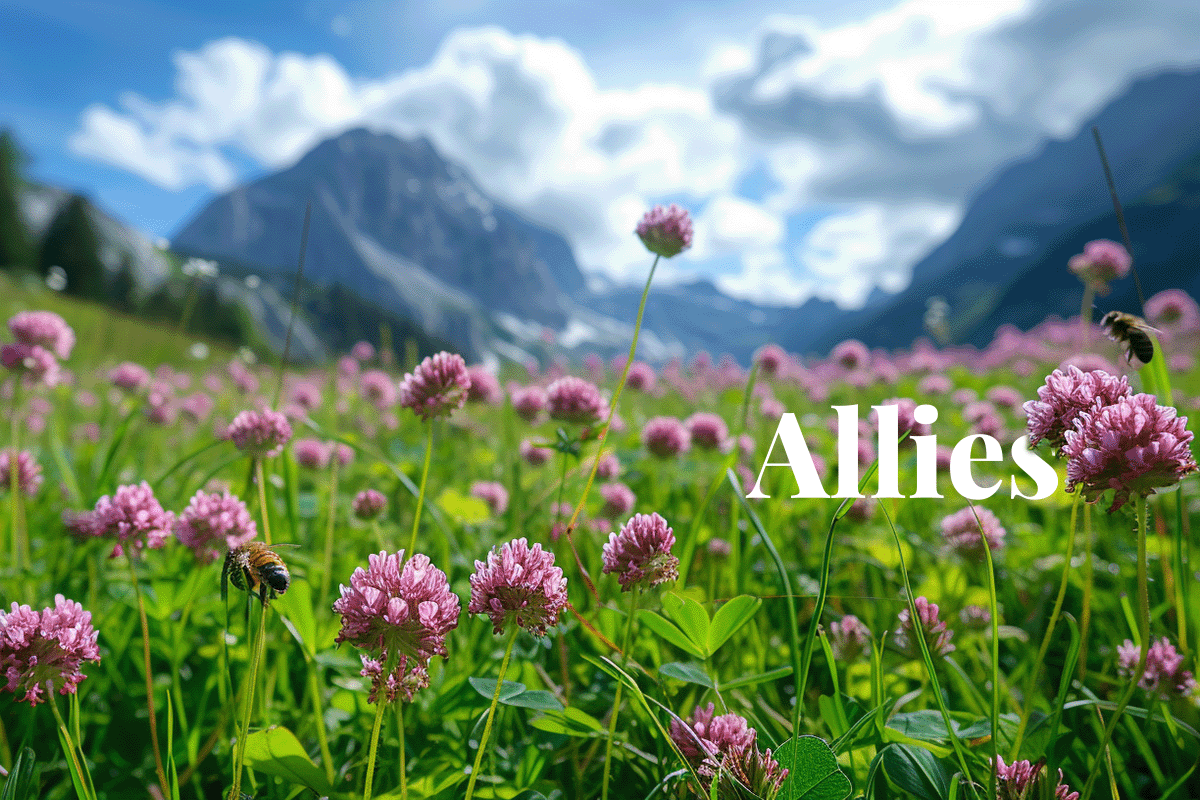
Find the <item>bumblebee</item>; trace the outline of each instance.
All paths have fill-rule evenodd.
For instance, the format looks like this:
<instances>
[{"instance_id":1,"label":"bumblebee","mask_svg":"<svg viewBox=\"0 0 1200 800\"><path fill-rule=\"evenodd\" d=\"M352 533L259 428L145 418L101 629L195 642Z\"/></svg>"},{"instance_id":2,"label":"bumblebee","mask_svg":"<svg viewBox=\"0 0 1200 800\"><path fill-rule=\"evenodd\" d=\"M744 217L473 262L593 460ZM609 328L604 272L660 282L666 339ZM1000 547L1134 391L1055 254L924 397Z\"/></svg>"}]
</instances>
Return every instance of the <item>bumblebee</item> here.
<instances>
[{"instance_id":1,"label":"bumblebee","mask_svg":"<svg viewBox=\"0 0 1200 800\"><path fill-rule=\"evenodd\" d=\"M1155 350L1153 341L1148 332L1156 331L1141 318L1132 314L1114 310L1107 313L1101 320L1101 327L1105 329L1109 337L1114 341L1127 344L1127 358L1130 364L1135 356L1144 364L1148 364L1154 356Z\"/></svg>"},{"instance_id":2,"label":"bumblebee","mask_svg":"<svg viewBox=\"0 0 1200 800\"><path fill-rule=\"evenodd\" d=\"M290 574L285 564L275 551L261 542L253 541L246 545L229 550L226 556L222 572L222 600L227 599L228 583L232 582L235 587L253 594L257 592L260 600L264 605L279 594L285 593L290 584Z\"/></svg>"}]
</instances>

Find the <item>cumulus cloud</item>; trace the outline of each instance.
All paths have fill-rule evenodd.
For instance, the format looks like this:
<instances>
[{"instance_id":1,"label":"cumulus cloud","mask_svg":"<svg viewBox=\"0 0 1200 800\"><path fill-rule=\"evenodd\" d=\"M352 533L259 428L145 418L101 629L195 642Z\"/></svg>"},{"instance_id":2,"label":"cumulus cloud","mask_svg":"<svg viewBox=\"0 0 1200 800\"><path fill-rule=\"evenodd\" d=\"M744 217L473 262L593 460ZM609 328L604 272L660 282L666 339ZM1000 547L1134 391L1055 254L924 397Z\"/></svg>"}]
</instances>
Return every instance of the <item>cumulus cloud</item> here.
<instances>
[{"instance_id":1,"label":"cumulus cloud","mask_svg":"<svg viewBox=\"0 0 1200 800\"><path fill-rule=\"evenodd\" d=\"M1184 0L1161 3L1095 3L1088 0L995 0L987 3L905 0L863 20L827 27L794 16L767 19L749 43L713 41L704 85L646 84L618 89L600 87L580 53L565 42L488 28L453 31L425 66L377 79L356 79L330 57L274 52L252 41L223 39L175 56L175 97L159 103L126 93L115 108L99 104L85 110L70 145L76 153L124 168L171 190L199 184L220 190L232 184L246 158L270 169L288 165L322 139L358 124L408 137L425 135L443 155L465 167L489 194L527 217L567 235L583 268L624 280L644 275L647 255L630 231L650 202L670 196L701 200L694 250L663 271L665 278L704 271L705 264L735 264L738 272L717 275L719 286L741 296L777 301L817 295L848 306L861 303L876 287L892 292L906 285L912 265L953 230L970 192L1007 160L1029 152L1048 136L1068 136L1139 74L1172 65L1200 63L1200 5ZM841 209L806 232L788 235L787 221L816 204ZM754 201L738 195L739 181L753 169L764 169L772 189Z\"/></svg>"},{"instance_id":2,"label":"cumulus cloud","mask_svg":"<svg viewBox=\"0 0 1200 800\"><path fill-rule=\"evenodd\" d=\"M936 0L907 0L869 19L824 30L806 18L776 17L765 22L750 47L727 43L715 49L708 71L717 108L736 117L759 145L779 188L764 203L782 215L814 203L841 203L845 211L819 224L795 250L798 263L820 278L816 292L845 306L859 305L874 286L891 291L908 283L911 265L951 233L970 193L1004 162L1030 152L1048 137L1066 137L1124 89L1135 76L1167 67L1200 63L1200 6L1187 0L1166 3L1094 3L1083 0L999 0L987 3L947 3Z\"/></svg>"}]
</instances>

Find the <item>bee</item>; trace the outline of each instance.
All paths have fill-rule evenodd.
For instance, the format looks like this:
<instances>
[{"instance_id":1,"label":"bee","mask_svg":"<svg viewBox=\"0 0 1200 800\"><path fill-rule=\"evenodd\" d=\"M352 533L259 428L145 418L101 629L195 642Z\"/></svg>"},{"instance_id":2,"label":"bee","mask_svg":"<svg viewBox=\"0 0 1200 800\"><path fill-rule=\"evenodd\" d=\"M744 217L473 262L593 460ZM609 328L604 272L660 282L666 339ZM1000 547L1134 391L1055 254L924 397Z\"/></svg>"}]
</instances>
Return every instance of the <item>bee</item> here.
<instances>
[{"instance_id":1,"label":"bee","mask_svg":"<svg viewBox=\"0 0 1200 800\"><path fill-rule=\"evenodd\" d=\"M1158 330L1148 325L1142 318L1131 314L1114 310L1107 313L1101 320L1101 327L1105 329L1109 337L1114 341L1127 344L1127 357L1130 363L1135 356L1144 364L1148 364L1152 359L1155 352L1153 340L1149 334Z\"/></svg>"},{"instance_id":2,"label":"bee","mask_svg":"<svg viewBox=\"0 0 1200 800\"><path fill-rule=\"evenodd\" d=\"M259 541L253 541L248 544L229 550L226 556L222 572L222 600L228 599L228 583L232 582L235 587L253 594L257 592L261 602L265 605L269 599L286 592L290 584L291 577L286 565L274 550Z\"/></svg>"}]
</instances>

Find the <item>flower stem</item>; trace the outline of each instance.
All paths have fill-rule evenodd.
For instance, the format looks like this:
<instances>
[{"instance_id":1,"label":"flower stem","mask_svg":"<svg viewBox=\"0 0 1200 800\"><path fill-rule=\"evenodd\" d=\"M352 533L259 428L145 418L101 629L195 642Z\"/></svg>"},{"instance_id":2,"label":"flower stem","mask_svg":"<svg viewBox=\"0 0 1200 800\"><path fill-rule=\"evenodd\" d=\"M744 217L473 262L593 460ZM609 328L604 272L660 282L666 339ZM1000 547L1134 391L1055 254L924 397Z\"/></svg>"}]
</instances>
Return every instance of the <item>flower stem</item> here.
<instances>
[{"instance_id":1,"label":"flower stem","mask_svg":"<svg viewBox=\"0 0 1200 800\"><path fill-rule=\"evenodd\" d=\"M13 389L10 412L11 434L11 451L9 465L9 490L10 494L13 554L18 573L31 565L29 546L22 521L22 502L19 483L19 468L20 426L18 420L18 410L20 394L20 378L14 378Z\"/></svg>"},{"instance_id":2,"label":"flower stem","mask_svg":"<svg viewBox=\"0 0 1200 800\"><path fill-rule=\"evenodd\" d=\"M66 745L66 755L70 760L75 774L82 782L91 779L83 777L87 774L81 764L77 745L71 735L68 727L65 723L57 706L57 699L51 693L50 700L50 705L57 724L59 728L59 733ZM84 797L80 800L90 800Z\"/></svg>"},{"instance_id":3,"label":"flower stem","mask_svg":"<svg viewBox=\"0 0 1200 800\"><path fill-rule=\"evenodd\" d=\"M1145 497L1136 494L1135 501L1138 527L1137 534L1138 559L1137 564L1139 645L1140 649L1139 660L1130 678L1130 682L1105 728L1097 753L1096 762L1089 776L1081 795L1082 800L1090 799L1094 782L1102 771L1102 755L1106 753L1113 733L1122 715L1132 698L1144 673L1150 645L1150 615L1149 608L1146 541L1147 537L1147 506Z\"/></svg>"},{"instance_id":4,"label":"flower stem","mask_svg":"<svg viewBox=\"0 0 1200 800\"><path fill-rule=\"evenodd\" d=\"M265 643L265 628L267 605L263 603L259 626L254 642L247 688L245 694L241 724L237 741L232 785L228 800L240 800L240 790L247 742L254 700L258 672Z\"/></svg>"},{"instance_id":5,"label":"flower stem","mask_svg":"<svg viewBox=\"0 0 1200 800\"><path fill-rule=\"evenodd\" d=\"M309 660L308 665L310 688L313 697L314 713L317 729L318 740L323 764L328 781L332 785L335 780L335 771L332 757L328 742L323 713L321 698L321 689L317 674L315 661Z\"/></svg>"},{"instance_id":6,"label":"flower stem","mask_svg":"<svg viewBox=\"0 0 1200 800\"><path fill-rule=\"evenodd\" d=\"M401 800L408 800L406 768L406 752L404 722L403 702L397 702L397 719L398 725L399 747L400 785L401 796Z\"/></svg>"},{"instance_id":7,"label":"flower stem","mask_svg":"<svg viewBox=\"0 0 1200 800\"><path fill-rule=\"evenodd\" d=\"M623 684L618 681L614 696L613 708L611 713L605 749L605 758L602 782L602 800L607 800L611 769L611 759L613 744L622 694ZM622 641L622 666L629 660L629 645L638 598L638 592L636 588L632 593L629 613Z\"/></svg>"},{"instance_id":8,"label":"flower stem","mask_svg":"<svg viewBox=\"0 0 1200 800\"><path fill-rule=\"evenodd\" d=\"M1020 723L1015 737L1010 756L1010 761L1017 759L1032 709L1034 693L1038 676L1048 650L1063 604L1068 584L1076 534L1077 515L1081 494L1077 493L1072 503L1067 551L1060 586L1049 622L1027 682L1025 702L1021 715Z\"/></svg>"},{"instance_id":9,"label":"flower stem","mask_svg":"<svg viewBox=\"0 0 1200 800\"><path fill-rule=\"evenodd\" d=\"M405 560L411 558L415 551L419 527L425 494L433 444L433 424L431 420L426 422L427 436L423 467L419 487L417 503L414 514L413 528L409 543L408 549L405 554Z\"/></svg>"},{"instance_id":10,"label":"flower stem","mask_svg":"<svg viewBox=\"0 0 1200 800\"><path fill-rule=\"evenodd\" d=\"M261 519L264 536L264 541L268 546L272 543L270 530L268 509L265 486L265 472L263 464L263 458L255 455L254 460L255 477L257 485Z\"/></svg>"},{"instance_id":11,"label":"flower stem","mask_svg":"<svg viewBox=\"0 0 1200 800\"><path fill-rule=\"evenodd\" d=\"M576 557L576 561L584 581L595 600L599 601L599 596L594 584L585 569L575 549L572 535L595 479L599 463L603 455L603 446L606 440L608 431L617 411L619 400L635 357L645 308L652 280L661 256L656 254L641 296L629 353L610 405L608 419L601 428L597 439L596 454L583 491L566 528L566 535Z\"/></svg>"},{"instance_id":12,"label":"flower stem","mask_svg":"<svg viewBox=\"0 0 1200 800\"><path fill-rule=\"evenodd\" d=\"M481 737L468 783L465 800L471 800L481 765L483 755L491 730L503 683L504 677L520 627L515 627L509 637L496 681L496 685L488 712L483 733Z\"/></svg>"},{"instance_id":13,"label":"flower stem","mask_svg":"<svg viewBox=\"0 0 1200 800\"><path fill-rule=\"evenodd\" d=\"M376 713L373 725L363 796L364 800L369 800L372 796L372 790L378 742L383 715L387 704L382 697L377 696ZM388 673L384 672L385 680ZM386 694L385 690L380 694Z\"/></svg>"},{"instance_id":14,"label":"flower stem","mask_svg":"<svg viewBox=\"0 0 1200 800\"><path fill-rule=\"evenodd\" d=\"M159 745L153 689L153 674L151 668L150 644L147 615L145 610L144 599L140 589L132 554L127 559L138 605L142 634L144 665L148 713L152 747L158 780L165 797L170 795Z\"/></svg>"},{"instance_id":15,"label":"flower stem","mask_svg":"<svg viewBox=\"0 0 1200 800\"><path fill-rule=\"evenodd\" d=\"M324 547L324 569L321 579L319 597L323 599L327 597L330 587L332 571L334 529L336 520L338 473L339 464L335 447L330 463L330 477L328 499L329 505Z\"/></svg>"},{"instance_id":16,"label":"flower stem","mask_svg":"<svg viewBox=\"0 0 1200 800\"><path fill-rule=\"evenodd\" d=\"M1081 683L1085 681L1087 670L1088 637L1091 617L1091 601L1094 584L1094 574L1093 549L1095 544L1092 528L1091 504L1084 504L1085 559L1084 568L1084 581L1080 627L1080 647L1078 667L1078 677Z\"/></svg>"}]
</instances>

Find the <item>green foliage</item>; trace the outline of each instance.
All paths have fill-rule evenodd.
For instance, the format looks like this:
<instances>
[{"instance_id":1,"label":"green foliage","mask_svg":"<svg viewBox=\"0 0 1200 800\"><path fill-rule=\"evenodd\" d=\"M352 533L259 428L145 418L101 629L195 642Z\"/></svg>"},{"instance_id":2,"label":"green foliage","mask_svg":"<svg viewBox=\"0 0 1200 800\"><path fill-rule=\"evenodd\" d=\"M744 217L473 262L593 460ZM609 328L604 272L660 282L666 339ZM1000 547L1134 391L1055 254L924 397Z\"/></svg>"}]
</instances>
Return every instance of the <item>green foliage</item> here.
<instances>
[{"instance_id":1,"label":"green foliage","mask_svg":"<svg viewBox=\"0 0 1200 800\"><path fill-rule=\"evenodd\" d=\"M60 209L48 227L42 239L38 263L39 271L45 276L53 266L61 267L67 276L65 292L78 297L100 301L108 297L106 270L99 253L100 239L91 218L91 207L88 199L74 194Z\"/></svg>"},{"instance_id":2,"label":"green foliage","mask_svg":"<svg viewBox=\"0 0 1200 800\"><path fill-rule=\"evenodd\" d=\"M35 250L33 239L25 223L20 202L20 195L24 185L23 176L24 158L10 130L2 130L0 134L0 269L27 268L33 267Z\"/></svg>"}]
</instances>

